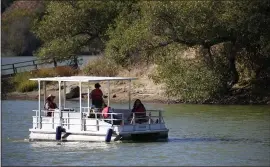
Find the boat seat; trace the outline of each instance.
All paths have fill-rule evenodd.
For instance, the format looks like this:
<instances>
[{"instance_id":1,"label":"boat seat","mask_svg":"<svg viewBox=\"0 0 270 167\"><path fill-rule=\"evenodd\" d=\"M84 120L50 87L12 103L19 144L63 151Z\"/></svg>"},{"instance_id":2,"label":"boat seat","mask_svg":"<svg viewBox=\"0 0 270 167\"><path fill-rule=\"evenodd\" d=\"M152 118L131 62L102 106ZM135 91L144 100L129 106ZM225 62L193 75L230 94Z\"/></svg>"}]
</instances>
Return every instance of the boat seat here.
<instances>
[{"instance_id":1,"label":"boat seat","mask_svg":"<svg viewBox=\"0 0 270 167\"><path fill-rule=\"evenodd\" d=\"M128 109L113 109L114 113L122 113L124 115L124 119L127 120L131 113L132 112Z\"/></svg>"}]
</instances>

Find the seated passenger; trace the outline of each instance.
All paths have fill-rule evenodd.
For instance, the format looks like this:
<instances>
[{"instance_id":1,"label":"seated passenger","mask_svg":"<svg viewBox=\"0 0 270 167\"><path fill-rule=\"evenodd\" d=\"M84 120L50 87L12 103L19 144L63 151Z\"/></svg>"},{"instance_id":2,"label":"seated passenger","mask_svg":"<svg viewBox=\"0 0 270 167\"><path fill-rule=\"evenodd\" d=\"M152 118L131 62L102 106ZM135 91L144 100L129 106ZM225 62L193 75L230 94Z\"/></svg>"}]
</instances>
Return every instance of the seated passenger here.
<instances>
[{"instance_id":1,"label":"seated passenger","mask_svg":"<svg viewBox=\"0 0 270 167\"><path fill-rule=\"evenodd\" d=\"M141 123L147 121L146 110L144 106L140 100L138 99L136 99L134 103L133 109L132 110L132 114L130 116L130 120L133 116L133 113L135 113L136 123ZM141 118L146 118L144 119ZM138 118L140 119L137 119Z\"/></svg>"},{"instance_id":2,"label":"seated passenger","mask_svg":"<svg viewBox=\"0 0 270 167\"><path fill-rule=\"evenodd\" d=\"M51 93L47 98L45 104L44 108L46 109L44 110L50 110L48 111L46 116L52 116L52 110L53 112L55 108L56 110L57 106L55 102L54 103L55 95L54 97Z\"/></svg>"},{"instance_id":3,"label":"seated passenger","mask_svg":"<svg viewBox=\"0 0 270 167\"><path fill-rule=\"evenodd\" d=\"M112 116L111 118L111 114L107 114L109 113L113 113L111 112L111 108L106 106L102 111L102 117L105 119L112 119L110 118L117 119L121 119L118 115L112 114ZM113 125L120 125L121 124L121 120L113 120ZM111 120L105 120L105 122L111 123Z\"/></svg>"}]
</instances>

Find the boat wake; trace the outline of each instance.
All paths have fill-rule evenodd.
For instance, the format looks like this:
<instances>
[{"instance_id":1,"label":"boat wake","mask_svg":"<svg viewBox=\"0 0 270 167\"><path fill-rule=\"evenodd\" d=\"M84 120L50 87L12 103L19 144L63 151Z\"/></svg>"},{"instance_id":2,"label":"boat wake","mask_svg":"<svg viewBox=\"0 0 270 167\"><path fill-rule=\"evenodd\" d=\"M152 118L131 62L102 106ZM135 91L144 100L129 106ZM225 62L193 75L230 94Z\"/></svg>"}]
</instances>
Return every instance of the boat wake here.
<instances>
[{"instance_id":1,"label":"boat wake","mask_svg":"<svg viewBox=\"0 0 270 167\"><path fill-rule=\"evenodd\" d=\"M265 143L265 141L261 140L252 139L240 138L224 138L206 137L187 138L175 138L171 137L173 138L168 138L167 140L157 141L150 141L153 142L181 142L179 143L186 142L233 142L250 143ZM38 143L42 145L51 145L55 146L56 145L65 145L66 143L67 142L62 142L57 141L53 142L29 142L32 143ZM29 141L29 139L12 139L8 138L6 139L10 142L19 143L28 143ZM147 141L123 141L121 142L116 142L119 143L147 143ZM82 143L85 143L83 142L68 142L70 146L70 144L74 145ZM98 143L102 143L107 145L113 143L109 143L97 142ZM92 143L96 143L94 142L89 142ZM88 141L87 143L89 143Z\"/></svg>"},{"instance_id":2,"label":"boat wake","mask_svg":"<svg viewBox=\"0 0 270 167\"><path fill-rule=\"evenodd\" d=\"M20 143L25 142L29 142L29 139L17 139L7 138L6 140L9 142L13 142Z\"/></svg>"},{"instance_id":3,"label":"boat wake","mask_svg":"<svg viewBox=\"0 0 270 167\"><path fill-rule=\"evenodd\" d=\"M168 142L236 142L253 143L263 143L263 141L261 140L250 139L242 138L224 138L204 137L201 138L199 137L195 138L170 138L169 137Z\"/></svg>"}]
</instances>

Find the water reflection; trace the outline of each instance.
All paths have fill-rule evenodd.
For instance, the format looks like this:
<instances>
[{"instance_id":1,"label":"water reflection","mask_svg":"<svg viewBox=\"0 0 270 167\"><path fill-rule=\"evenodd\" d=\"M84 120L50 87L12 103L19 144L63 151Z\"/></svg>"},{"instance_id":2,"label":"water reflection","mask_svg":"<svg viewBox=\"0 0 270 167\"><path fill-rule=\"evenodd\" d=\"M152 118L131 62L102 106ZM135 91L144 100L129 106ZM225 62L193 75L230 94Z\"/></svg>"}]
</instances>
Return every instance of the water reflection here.
<instances>
[{"instance_id":1,"label":"water reflection","mask_svg":"<svg viewBox=\"0 0 270 167\"><path fill-rule=\"evenodd\" d=\"M205 137L191 137L187 138L168 138L167 140L153 141L121 141L108 143L102 142L61 142L53 141L47 142L43 141L35 142L29 142L29 141L29 139L7 139L11 142L17 142L21 143L23 142L28 143L34 148L50 147L63 146L72 148L74 147L78 148L79 147L88 148L108 149L114 148L118 145L122 143L122 144L129 143L157 143L178 142L232 142L253 143L269 143L269 142L261 140L252 139L240 138L225 138Z\"/></svg>"}]
</instances>

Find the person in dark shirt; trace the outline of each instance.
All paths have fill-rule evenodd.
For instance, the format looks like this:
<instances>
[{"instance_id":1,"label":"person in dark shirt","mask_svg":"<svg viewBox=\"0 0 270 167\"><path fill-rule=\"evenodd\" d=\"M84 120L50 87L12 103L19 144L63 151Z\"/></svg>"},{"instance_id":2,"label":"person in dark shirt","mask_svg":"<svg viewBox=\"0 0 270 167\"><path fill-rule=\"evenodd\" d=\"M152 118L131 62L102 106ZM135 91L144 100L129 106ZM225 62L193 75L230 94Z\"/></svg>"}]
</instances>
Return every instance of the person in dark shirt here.
<instances>
[{"instance_id":1,"label":"person in dark shirt","mask_svg":"<svg viewBox=\"0 0 270 167\"><path fill-rule=\"evenodd\" d=\"M101 89L100 90L101 85L98 83L95 84L95 89L93 90L92 91L90 95L90 96L92 100L92 105L93 105L97 108L102 108L102 107L104 103L103 97L103 93Z\"/></svg>"},{"instance_id":2,"label":"person in dark shirt","mask_svg":"<svg viewBox=\"0 0 270 167\"><path fill-rule=\"evenodd\" d=\"M45 103L45 107L44 107L47 111L48 109L47 116L52 116L52 111L55 111L53 110L57 108L57 106L55 102L54 103L55 95L54 97L51 93L47 98Z\"/></svg>"},{"instance_id":3,"label":"person in dark shirt","mask_svg":"<svg viewBox=\"0 0 270 167\"><path fill-rule=\"evenodd\" d=\"M132 113L136 112L135 113L135 116L138 117L145 117L146 115L146 110L144 106L140 100L138 99L136 99L133 106Z\"/></svg>"},{"instance_id":4,"label":"person in dark shirt","mask_svg":"<svg viewBox=\"0 0 270 167\"><path fill-rule=\"evenodd\" d=\"M129 118L129 120L131 120L133 116L133 113L135 113L136 123L141 123L147 121L146 110L144 106L141 101L142 100L136 99L134 103L133 108L131 112L132 112Z\"/></svg>"}]
</instances>

